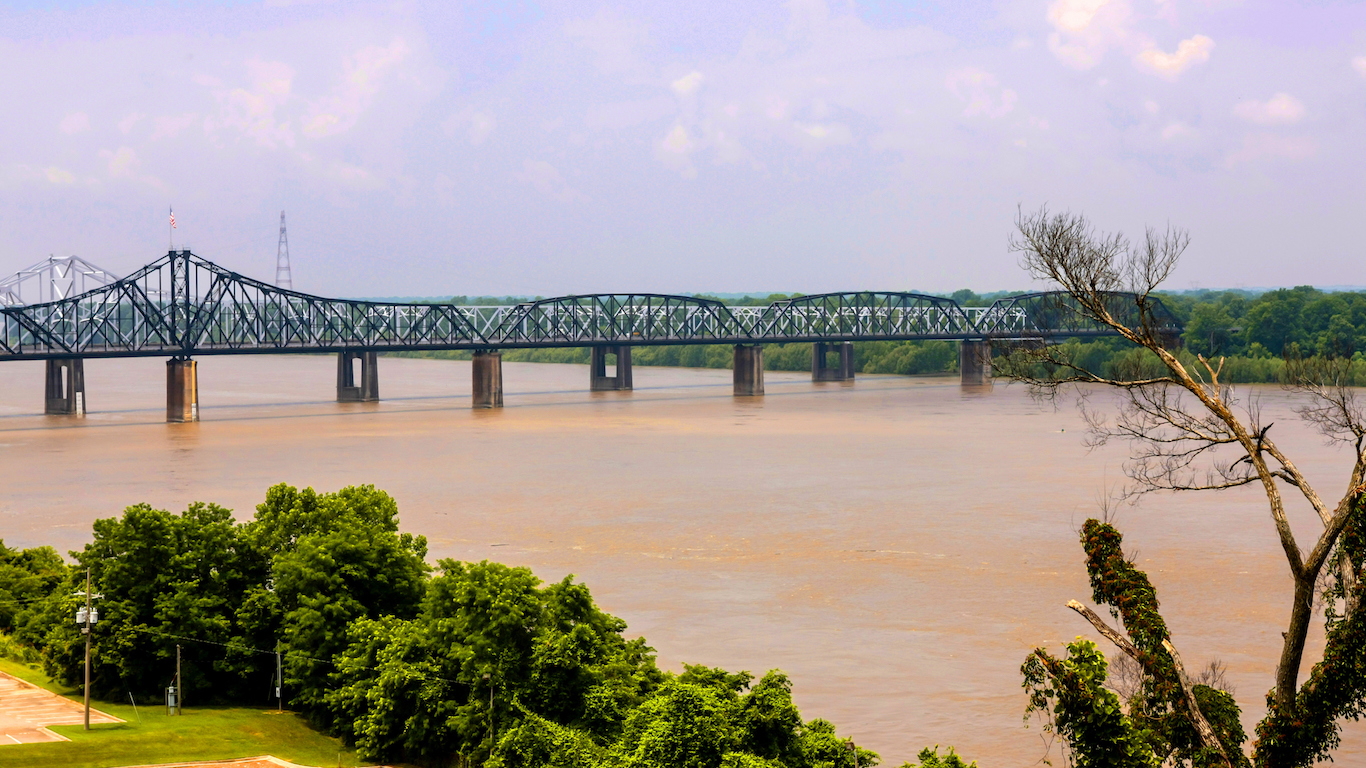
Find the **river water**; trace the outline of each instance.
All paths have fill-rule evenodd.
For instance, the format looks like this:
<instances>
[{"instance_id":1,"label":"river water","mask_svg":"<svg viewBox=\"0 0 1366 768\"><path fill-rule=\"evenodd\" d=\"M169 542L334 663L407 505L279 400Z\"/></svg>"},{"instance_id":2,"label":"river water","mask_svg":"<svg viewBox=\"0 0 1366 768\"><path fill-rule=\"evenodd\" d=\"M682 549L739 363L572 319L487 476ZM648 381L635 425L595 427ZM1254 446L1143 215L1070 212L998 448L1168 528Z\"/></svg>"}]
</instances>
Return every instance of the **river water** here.
<instances>
[{"instance_id":1,"label":"river water","mask_svg":"<svg viewBox=\"0 0 1366 768\"><path fill-rule=\"evenodd\" d=\"M765 398L733 398L728 370L637 368L635 392L589 393L586 366L505 363L506 409L472 411L469 362L381 358L379 403L335 403L335 357L297 356L201 358L201 423L164 424L164 363L160 360L87 360L87 418L42 416L42 363L0 364L0 455L4 468L0 535L10 547L51 543L64 552L88 541L91 522L139 501L178 511L196 499L228 506L245 519L277 481L329 491L349 484L374 483L398 499L403 529L428 536L432 558L489 559L530 567L547 582L572 572L589 585L600 605L649 639L665 669L689 662L757 672L779 667L791 676L804 717L824 717L895 766L928 744L953 745L983 766L1027 766L1048 754L1038 724L1025 729L1019 667L1029 650L1095 634L1063 604L1090 596L1076 532L1106 492L1123 484L1121 449L1086 450L1076 410L1038 405L1016 386L964 390L954 379L862 376L854 383L812 383L808 375L767 372ZM1126 547L1155 582L1176 643L1190 668L1217 657L1226 664L1249 728L1263 709L1290 601L1286 567L1260 493L1244 489L1219 495L1156 496L1117 512ZM1349 457L1297 424L1289 397L1276 388L1254 389L1280 441L1328 497L1342 492ZM1366 726L1350 725L1337 764L1366 764ZM1317 527L1307 508L1296 507L1293 519L1306 545Z\"/></svg>"}]
</instances>

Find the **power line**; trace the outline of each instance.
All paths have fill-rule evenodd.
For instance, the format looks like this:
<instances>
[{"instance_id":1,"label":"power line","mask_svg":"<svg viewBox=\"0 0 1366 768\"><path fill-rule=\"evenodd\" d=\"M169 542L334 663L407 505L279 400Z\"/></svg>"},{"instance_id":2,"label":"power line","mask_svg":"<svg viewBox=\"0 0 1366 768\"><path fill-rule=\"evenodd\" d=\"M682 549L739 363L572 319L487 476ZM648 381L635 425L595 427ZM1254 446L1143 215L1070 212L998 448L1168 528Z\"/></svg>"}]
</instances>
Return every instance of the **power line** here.
<instances>
[{"instance_id":1,"label":"power line","mask_svg":"<svg viewBox=\"0 0 1366 768\"><path fill-rule=\"evenodd\" d=\"M156 635L176 640L212 645L255 653L270 655L278 654L283 657L289 657L317 663L329 664L335 667L342 668L343 664L333 660L312 657L296 652L261 649L239 644L205 640L198 638L177 635L147 628L127 627L133 631ZM431 681L437 681L461 685L468 685L459 681L440 677L423 675L421 679ZM382 667L346 664L347 668L373 671L380 671ZM404 666L411 666L411 663L403 662Z\"/></svg>"}]
</instances>

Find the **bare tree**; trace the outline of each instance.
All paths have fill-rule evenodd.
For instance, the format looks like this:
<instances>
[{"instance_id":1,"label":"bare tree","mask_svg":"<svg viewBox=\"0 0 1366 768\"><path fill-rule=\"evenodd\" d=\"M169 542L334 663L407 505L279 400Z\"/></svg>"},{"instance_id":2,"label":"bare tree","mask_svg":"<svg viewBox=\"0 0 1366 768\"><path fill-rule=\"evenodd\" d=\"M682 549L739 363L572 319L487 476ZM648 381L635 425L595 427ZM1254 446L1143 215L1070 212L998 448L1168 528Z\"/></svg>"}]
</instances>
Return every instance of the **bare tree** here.
<instances>
[{"instance_id":1,"label":"bare tree","mask_svg":"<svg viewBox=\"0 0 1366 768\"><path fill-rule=\"evenodd\" d=\"M1064 391L1077 392L1093 445L1121 439L1131 446L1126 471L1132 482L1127 492L1223 490L1248 485L1261 485L1293 580L1294 594L1271 698L1274 712L1293 712L1318 581L1328 567L1343 605L1342 620L1359 619L1361 558L1336 556L1339 539L1351 519L1366 476L1366 416L1346 382L1344 362L1320 359L1287 361L1285 386L1306 396L1299 415L1325 436L1352 448L1352 464L1344 485L1327 501L1276 443L1269 423L1264 424L1255 399L1240 405L1232 389L1220 380L1223 361L1179 355L1170 348L1173 340L1158 319L1162 305L1152 293L1171 273L1190 241L1186 230L1149 228L1142 242L1135 244L1120 234L1098 234L1082 214L1052 214L1045 208L1031 214L1020 212L1011 246L1032 276L1056 284L1066 296L1066 308L1151 352L1157 360L1101 374L1074 363L1063 346L1038 345L1021 348L998 365L998 374L1027 383L1036 395L1054 399ZM1284 494L1299 494L1316 512L1321 523L1307 549L1301 547L1287 517ZM1086 398L1100 386L1121 392L1118 413L1109 417ZM1337 716L1351 716L1351 706Z\"/></svg>"}]
</instances>

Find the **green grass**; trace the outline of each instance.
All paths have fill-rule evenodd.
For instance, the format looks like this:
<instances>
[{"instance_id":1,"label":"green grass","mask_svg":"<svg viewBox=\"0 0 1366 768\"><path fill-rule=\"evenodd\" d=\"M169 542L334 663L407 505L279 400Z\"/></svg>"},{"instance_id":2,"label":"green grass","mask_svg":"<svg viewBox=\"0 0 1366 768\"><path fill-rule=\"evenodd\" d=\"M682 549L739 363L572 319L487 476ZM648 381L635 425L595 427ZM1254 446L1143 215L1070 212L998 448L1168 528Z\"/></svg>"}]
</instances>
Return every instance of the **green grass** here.
<instances>
[{"instance_id":1,"label":"green grass","mask_svg":"<svg viewBox=\"0 0 1366 768\"><path fill-rule=\"evenodd\" d=\"M93 725L89 733L80 725L50 727L72 741L0 747L0 768L41 765L91 768L238 758L268 754L303 765L326 767L359 765L353 750L343 747L338 740L312 729L301 717L254 708L232 707L187 707L181 716L168 716L164 707L131 706L127 703L92 701L92 707L127 721L123 723ZM7 659L0 659L0 670L80 702L79 691L63 690L38 669Z\"/></svg>"}]
</instances>

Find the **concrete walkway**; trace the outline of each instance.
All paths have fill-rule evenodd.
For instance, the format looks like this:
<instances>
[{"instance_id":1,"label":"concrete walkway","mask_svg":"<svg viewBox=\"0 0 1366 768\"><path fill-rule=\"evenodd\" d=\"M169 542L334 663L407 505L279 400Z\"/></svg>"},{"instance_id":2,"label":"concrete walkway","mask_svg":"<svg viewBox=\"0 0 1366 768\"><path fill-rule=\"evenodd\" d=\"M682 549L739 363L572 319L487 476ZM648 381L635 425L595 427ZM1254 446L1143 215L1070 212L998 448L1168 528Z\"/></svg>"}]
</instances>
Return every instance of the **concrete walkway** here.
<instances>
[{"instance_id":1,"label":"concrete walkway","mask_svg":"<svg viewBox=\"0 0 1366 768\"><path fill-rule=\"evenodd\" d=\"M84 723L84 709L82 705L0 671L0 746L7 745L68 740L45 727L52 725L78 725ZM117 723L123 720L91 708L90 723Z\"/></svg>"},{"instance_id":2,"label":"concrete walkway","mask_svg":"<svg viewBox=\"0 0 1366 768\"><path fill-rule=\"evenodd\" d=\"M127 766L123 768L308 768L271 756L262 756L219 761L174 763L139 766Z\"/></svg>"},{"instance_id":3,"label":"concrete walkway","mask_svg":"<svg viewBox=\"0 0 1366 768\"><path fill-rule=\"evenodd\" d=\"M135 766L125 766L121 768L309 768L268 755L256 757L234 759L221 761L191 762ZM375 766L371 768L388 768L385 766Z\"/></svg>"}]
</instances>

